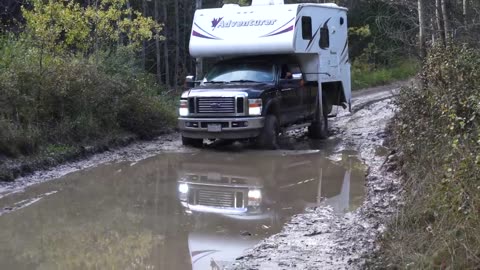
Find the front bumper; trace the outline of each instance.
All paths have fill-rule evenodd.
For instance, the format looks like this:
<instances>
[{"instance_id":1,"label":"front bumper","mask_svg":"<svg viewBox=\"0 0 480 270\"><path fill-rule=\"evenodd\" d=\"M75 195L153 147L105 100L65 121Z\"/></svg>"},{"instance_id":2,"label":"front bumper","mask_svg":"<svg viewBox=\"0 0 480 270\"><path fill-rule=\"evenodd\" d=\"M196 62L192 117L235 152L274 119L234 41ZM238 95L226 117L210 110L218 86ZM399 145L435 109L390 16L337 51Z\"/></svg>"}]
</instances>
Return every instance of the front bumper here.
<instances>
[{"instance_id":1,"label":"front bumper","mask_svg":"<svg viewBox=\"0 0 480 270\"><path fill-rule=\"evenodd\" d=\"M205 138L212 139L241 139L258 137L264 125L264 117L250 117L228 118L188 118L180 117L178 120L180 130L183 136L189 138L196 138L201 139ZM215 124L221 126L221 130L214 132L208 130L208 125Z\"/></svg>"}]
</instances>

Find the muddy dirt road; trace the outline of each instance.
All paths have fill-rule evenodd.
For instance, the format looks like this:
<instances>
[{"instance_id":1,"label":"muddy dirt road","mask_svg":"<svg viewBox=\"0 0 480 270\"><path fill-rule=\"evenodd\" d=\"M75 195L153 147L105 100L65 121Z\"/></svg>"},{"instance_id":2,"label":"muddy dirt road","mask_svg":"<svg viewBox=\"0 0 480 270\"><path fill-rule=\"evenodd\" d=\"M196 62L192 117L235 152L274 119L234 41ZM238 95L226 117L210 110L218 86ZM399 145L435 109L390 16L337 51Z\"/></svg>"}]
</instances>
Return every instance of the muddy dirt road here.
<instances>
[{"instance_id":1,"label":"muddy dirt road","mask_svg":"<svg viewBox=\"0 0 480 270\"><path fill-rule=\"evenodd\" d=\"M306 138L304 131L292 132L281 139L282 150L273 151L257 151L247 145L237 144L227 147L209 146L202 150L181 147L177 133L162 137L152 142L137 143L128 147L96 155L90 159L65 165L0 185L0 269L220 269L224 268L299 269L348 268L361 267L365 253L375 248L373 240L382 229L382 218L392 212L399 188L392 176L380 169L389 150L383 147L384 127L393 114L390 98L396 85L369 90L354 94L353 114L341 112L331 122L332 137L326 141L311 141Z\"/></svg>"}]
</instances>

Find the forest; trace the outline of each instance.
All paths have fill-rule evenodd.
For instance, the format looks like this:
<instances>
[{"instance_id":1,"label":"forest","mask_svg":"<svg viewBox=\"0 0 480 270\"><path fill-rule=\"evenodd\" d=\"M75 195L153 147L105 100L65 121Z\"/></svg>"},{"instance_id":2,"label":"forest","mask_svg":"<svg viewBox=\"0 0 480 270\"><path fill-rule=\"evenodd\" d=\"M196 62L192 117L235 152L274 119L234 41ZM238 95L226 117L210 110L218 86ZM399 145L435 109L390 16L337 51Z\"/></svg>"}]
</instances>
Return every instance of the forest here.
<instances>
[{"instance_id":1,"label":"forest","mask_svg":"<svg viewBox=\"0 0 480 270\"><path fill-rule=\"evenodd\" d=\"M184 76L190 74L195 74L196 62L189 56L188 45L193 15L196 8L205 8L220 7L225 3L237 3L241 5L249 5L249 1L220 1L204 0L200 1L170 0L151 0L109 1L80 0L76 2L80 8L93 7L99 3L115 2L121 5L120 9L132 9L146 18L150 18L159 24L158 35L145 38L135 56L138 65L150 74L154 74L157 82L167 88L176 88L183 84ZM367 68L371 71L386 67L394 67L392 63L401 60L405 60L405 54L412 60L417 57L416 42L418 24L416 20L415 10L408 4L393 4L388 1L374 0L337 1L338 5L349 7L350 44L350 52L352 59L359 59L357 66L359 70ZM0 5L0 9L2 21L2 31L18 34L26 30L29 21L22 14L22 6L27 9L33 6L34 1L20 0L5 0ZM372 82L365 76L359 72L365 81L361 80L356 84L357 88L369 86ZM379 78L377 84L382 83L390 77L387 70L382 70L384 74L378 73ZM128 41L124 38L123 43L111 44L109 50ZM288 1L285 3L300 3L303 1ZM131 15L136 18L136 13Z\"/></svg>"}]
</instances>

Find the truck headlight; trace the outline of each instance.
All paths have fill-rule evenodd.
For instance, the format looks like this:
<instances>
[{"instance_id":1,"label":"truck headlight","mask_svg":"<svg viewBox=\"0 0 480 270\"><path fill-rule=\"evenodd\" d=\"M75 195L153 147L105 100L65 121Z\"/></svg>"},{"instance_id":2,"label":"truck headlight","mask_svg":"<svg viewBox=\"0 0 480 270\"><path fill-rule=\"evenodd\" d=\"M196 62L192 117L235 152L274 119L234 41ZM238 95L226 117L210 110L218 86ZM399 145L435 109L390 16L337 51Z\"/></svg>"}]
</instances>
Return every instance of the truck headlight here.
<instances>
[{"instance_id":1,"label":"truck headlight","mask_svg":"<svg viewBox=\"0 0 480 270\"><path fill-rule=\"evenodd\" d=\"M184 194L188 193L189 189L189 188L188 184L184 183L180 183L182 184L179 184L178 188L179 192Z\"/></svg>"},{"instance_id":2,"label":"truck headlight","mask_svg":"<svg viewBox=\"0 0 480 270\"><path fill-rule=\"evenodd\" d=\"M189 112L188 104L188 100L184 99L181 99L180 102L179 111L179 115L182 116L188 116Z\"/></svg>"},{"instance_id":3,"label":"truck headlight","mask_svg":"<svg viewBox=\"0 0 480 270\"><path fill-rule=\"evenodd\" d=\"M260 99L249 99L249 115L261 115L262 111L262 100Z\"/></svg>"},{"instance_id":4,"label":"truck headlight","mask_svg":"<svg viewBox=\"0 0 480 270\"><path fill-rule=\"evenodd\" d=\"M248 193L248 206L259 206L261 202L262 198L261 190L257 189L253 189L255 190L249 190Z\"/></svg>"}]
</instances>

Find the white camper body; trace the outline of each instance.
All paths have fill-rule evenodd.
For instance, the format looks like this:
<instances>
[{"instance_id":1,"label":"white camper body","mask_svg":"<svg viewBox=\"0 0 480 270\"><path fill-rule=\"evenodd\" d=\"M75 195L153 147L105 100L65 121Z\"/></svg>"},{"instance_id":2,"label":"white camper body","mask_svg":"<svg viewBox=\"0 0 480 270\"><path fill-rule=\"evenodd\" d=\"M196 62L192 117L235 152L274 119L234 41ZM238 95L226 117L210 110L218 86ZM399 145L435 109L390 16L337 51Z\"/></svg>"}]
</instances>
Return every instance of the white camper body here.
<instances>
[{"instance_id":1,"label":"white camper body","mask_svg":"<svg viewBox=\"0 0 480 270\"><path fill-rule=\"evenodd\" d=\"M346 102L350 106L351 93L350 66L348 51L347 9L333 4L284 4L278 1L254 1L252 6L225 5L221 8L201 9L195 12L190 41L190 54L194 57L200 58L207 57L236 57L244 55L256 55L283 54L294 55L299 60L305 81L317 81L321 92L323 83L340 82Z\"/></svg>"}]
</instances>

